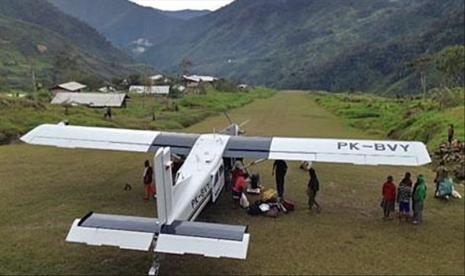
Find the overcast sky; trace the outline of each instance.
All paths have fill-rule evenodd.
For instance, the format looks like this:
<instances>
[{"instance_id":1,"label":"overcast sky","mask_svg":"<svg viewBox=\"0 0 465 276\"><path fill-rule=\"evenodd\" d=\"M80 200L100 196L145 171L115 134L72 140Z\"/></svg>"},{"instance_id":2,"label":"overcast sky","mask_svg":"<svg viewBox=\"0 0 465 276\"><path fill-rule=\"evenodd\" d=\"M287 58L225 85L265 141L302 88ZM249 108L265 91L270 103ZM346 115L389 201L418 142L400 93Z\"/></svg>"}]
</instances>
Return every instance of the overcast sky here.
<instances>
[{"instance_id":1,"label":"overcast sky","mask_svg":"<svg viewBox=\"0 0 465 276\"><path fill-rule=\"evenodd\" d=\"M187 9L202 10L206 9L211 10L215 10L220 8L234 1L235 0L129 0L143 6L148 6L159 9L164 10L180 10Z\"/></svg>"}]
</instances>

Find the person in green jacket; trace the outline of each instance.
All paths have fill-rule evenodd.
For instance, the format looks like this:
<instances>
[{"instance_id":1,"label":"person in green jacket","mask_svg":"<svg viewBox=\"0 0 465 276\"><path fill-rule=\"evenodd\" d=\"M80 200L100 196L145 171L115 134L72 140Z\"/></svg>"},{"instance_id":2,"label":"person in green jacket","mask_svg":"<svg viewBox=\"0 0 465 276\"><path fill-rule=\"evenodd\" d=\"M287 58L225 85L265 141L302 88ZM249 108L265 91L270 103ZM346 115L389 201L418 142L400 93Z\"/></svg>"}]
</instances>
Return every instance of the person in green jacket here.
<instances>
[{"instance_id":1,"label":"person in green jacket","mask_svg":"<svg viewBox=\"0 0 465 276\"><path fill-rule=\"evenodd\" d=\"M413 224L420 224L422 221L422 214L427 191L427 189L423 175L419 175L417 179L416 188L413 195L414 202L413 209L414 213L413 220Z\"/></svg>"}]
</instances>

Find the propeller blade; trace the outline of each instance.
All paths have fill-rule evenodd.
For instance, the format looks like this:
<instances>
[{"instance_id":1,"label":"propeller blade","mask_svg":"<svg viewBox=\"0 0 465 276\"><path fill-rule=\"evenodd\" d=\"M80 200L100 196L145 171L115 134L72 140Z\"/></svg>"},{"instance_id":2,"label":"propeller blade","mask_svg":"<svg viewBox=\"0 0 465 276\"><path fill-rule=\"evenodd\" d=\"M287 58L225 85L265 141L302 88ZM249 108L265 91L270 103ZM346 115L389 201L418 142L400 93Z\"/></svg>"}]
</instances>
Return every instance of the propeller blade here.
<instances>
[{"instance_id":1,"label":"propeller blade","mask_svg":"<svg viewBox=\"0 0 465 276\"><path fill-rule=\"evenodd\" d=\"M250 119L243 122L239 125L239 128L241 128L249 123L251 120Z\"/></svg>"},{"instance_id":2,"label":"propeller blade","mask_svg":"<svg viewBox=\"0 0 465 276\"><path fill-rule=\"evenodd\" d=\"M224 114L228 120L230 124L233 124L233 122L226 111L224 111Z\"/></svg>"}]
</instances>

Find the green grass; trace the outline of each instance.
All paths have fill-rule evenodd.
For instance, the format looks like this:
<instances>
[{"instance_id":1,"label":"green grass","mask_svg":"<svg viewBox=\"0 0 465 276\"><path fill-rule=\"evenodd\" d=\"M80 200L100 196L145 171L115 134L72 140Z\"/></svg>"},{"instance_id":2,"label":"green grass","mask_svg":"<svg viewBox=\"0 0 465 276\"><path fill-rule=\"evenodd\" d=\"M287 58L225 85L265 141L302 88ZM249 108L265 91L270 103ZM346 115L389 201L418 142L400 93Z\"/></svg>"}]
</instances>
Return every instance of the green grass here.
<instances>
[{"instance_id":1,"label":"green grass","mask_svg":"<svg viewBox=\"0 0 465 276\"><path fill-rule=\"evenodd\" d=\"M119 109L113 109L113 119L109 121L104 119L105 109L93 109L85 107L70 107L66 116L64 107L41 102L37 103L23 99L0 97L0 144L20 135L43 123L57 123L64 120L68 120L70 124L106 127L112 127L136 129L168 130L185 128L210 116L227 109L236 108L251 102L256 99L270 97L274 92L268 89L258 88L246 93L240 92L232 93L220 92L210 88L205 95L188 95L180 99L170 99L154 97L132 95L127 108ZM156 116L156 121L152 121L152 111ZM178 111L174 110L174 105L178 105Z\"/></svg>"},{"instance_id":2,"label":"green grass","mask_svg":"<svg viewBox=\"0 0 465 276\"><path fill-rule=\"evenodd\" d=\"M350 127L357 128L372 134L380 138L386 138L404 140L417 140L426 143L429 149L433 150L440 144L447 141L447 129L449 124L454 124L455 128L455 137L463 142L465 134L464 129L464 120L463 89L454 91L452 102L448 103L450 107L440 107L438 101L433 99L423 100L413 100L405 99L401 100L363 95L355 95L351 96L345 95L323 96L316 99L319 104L339 116L345 119L345 121Z\"/></svg>"},{"instance_id":3,"label":"green grass","mask_svg":"<svg viewBox=\"0 0 465 276\"><path fill-rule=\"evenodd\" d=\"M426 167L414 168L379 166L375 167L317 163L315 166L322 186L318 199L323 207L322 214L310 214L306 208L305 188L309 176L298 169L299 163L289 162L285 196L297 203L296 212L275 219L248 216L243 210L232 210L229 193L223 193L220 201L203 212L199 220L214 222L249 225L251 236L247 260L208 259L197 256L166 256L162 262L161 275L208 275L271 274L275 275L306 274L464 274L464 200L456 200L446 203L434 200L431 193L433 173ZM109 247L91 247L78 244L69 244L64 241L71 222L91 210L106 213L146 216L155 216L154 204L142 201L143 191L140 182L142 162L151 155L100 151L72 150L20 145L0 146L0 237L0 274L119 274L123 275L146 274L151 262L151 253L132 252ZM252 120L246 127L247 135L269 135L311 137L373 138L377 136L347 126L343 120L325 110L314 101L314 97L301 93L279 93L273 97L256 101L252 104L231 111L230 116L238 121ZM397 182L407 169L415 176L420 173L426 176L429 192L425 207L424 224L419 226L394 221L384 222L379 204L382 183L388 174L392 174ZM206 132L224 127L226 123L223 115L211 117L186 129L189 132ZM268 187L274 186L271 171L272 162L265 162L251 169L261 174L263 184ZM131 183L134 188L131 192L123 192L125 182ZM460 185L459 192L465 192Z\"/></svg>"}]
</instances>

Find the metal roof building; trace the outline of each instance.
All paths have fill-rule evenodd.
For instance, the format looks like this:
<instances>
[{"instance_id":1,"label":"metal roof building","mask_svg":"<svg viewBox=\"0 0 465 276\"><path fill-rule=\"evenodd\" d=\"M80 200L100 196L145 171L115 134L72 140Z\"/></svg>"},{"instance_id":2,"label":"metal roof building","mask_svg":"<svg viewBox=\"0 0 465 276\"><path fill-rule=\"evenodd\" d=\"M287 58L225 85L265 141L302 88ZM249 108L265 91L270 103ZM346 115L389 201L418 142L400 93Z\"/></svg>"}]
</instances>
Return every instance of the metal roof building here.
<instances>
[{"instance_id":1,"label":"metal roof building","mask_svg":"<svg viewBox=\"0 0 465 276\"><path fill-rule=\"evenodd\" d=\"M191 75L192 76L183 75L183 79L187 81L199 83L200 82L213 82L219 79L216 78L211 76L207 76Z\"/></svg>"},{"instance_id":2,"label":"metal roof building","mask_svg":"<svg viewBox=\"0 0 465 276\"><path fill-rule=\"evenodd\" d=\"M91 107L125 107L127 98L128 98L127 94L121 93L108 93L104 94L100 93L74 93L60 92L52 99L51 104L56 104L83 105Z\"/></svg>"},{"instance_id":3,"label":"metal roof building","mask_svg":"<svg viewBox=\"0 0 465 276\"><path fill-rule=\"evenodd\" d=\"M138 86L134 85L129 87L129 92L133 93L144 94L166 95L168 95L170 91L170 86Z\"/></svg>"},{"instance_id":4,"label":"metal roof building","mask_svg":"<svg viewBox=\"0 0 465 276\"><path fill-rule=\"evenodd\" d=\"M58 92L62 91L71 92L80 92L87 87L86 85L73 81L72 82L68 82L66 83L60 84L50 89L50 90Z\"/></svg>"}]
</instances>

